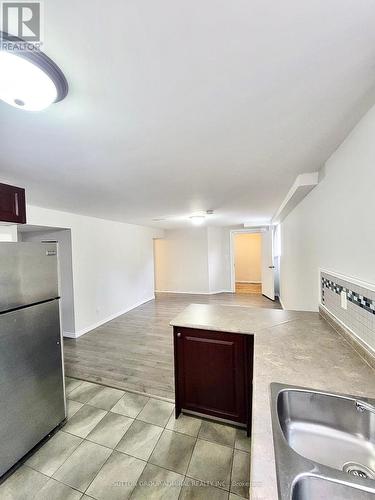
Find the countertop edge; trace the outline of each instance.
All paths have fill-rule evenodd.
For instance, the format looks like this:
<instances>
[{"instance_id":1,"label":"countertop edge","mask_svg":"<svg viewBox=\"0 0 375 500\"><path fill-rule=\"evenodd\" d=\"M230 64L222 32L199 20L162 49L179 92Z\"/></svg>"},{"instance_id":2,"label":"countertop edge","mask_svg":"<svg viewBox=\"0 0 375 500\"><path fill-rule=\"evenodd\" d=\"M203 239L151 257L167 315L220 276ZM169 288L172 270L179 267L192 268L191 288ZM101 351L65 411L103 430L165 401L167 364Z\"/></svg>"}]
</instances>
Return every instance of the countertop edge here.
<instances>
[{"instance_id":1,"label":"countertop edge","mask_svg":"<svg viewBox=\"0 0 375 500\"><path fill-rule=\"evenodd\" d=\"M241 331L238 327L230 329L226 328L221 328L216 325L204 325L196 323L192 324L188 323L182 323L170 321L169 325L173 327L187 328L204 330L211 331L215 331L223 333L231 333L245 335L255 335L255 331Z\"/></svg>"}]
</instances>

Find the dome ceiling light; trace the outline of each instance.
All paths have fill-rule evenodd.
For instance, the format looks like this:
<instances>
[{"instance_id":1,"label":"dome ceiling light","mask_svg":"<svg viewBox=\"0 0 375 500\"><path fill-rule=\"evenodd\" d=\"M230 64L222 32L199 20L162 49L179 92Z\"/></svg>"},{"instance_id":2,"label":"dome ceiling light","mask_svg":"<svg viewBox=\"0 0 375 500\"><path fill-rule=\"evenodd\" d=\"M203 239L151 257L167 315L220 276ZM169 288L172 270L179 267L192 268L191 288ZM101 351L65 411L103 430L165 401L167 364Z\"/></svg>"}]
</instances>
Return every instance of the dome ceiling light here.
<instances>
[{"instance_id":1,"label":"dome ceiling light","mask_svg":"<svg viewBox=\"0 0 375 500\"><path fill-rule=\"evenodd\" d=\"M190 216L191 223L196 226L200 226L200 225L204 224L205 220L205 217L200 215L196 215L194 216Z\"/></svg>"},{"instance_id":2,"label":"dome ceiling light","mask_svg":"<svg viewBox=\"0 0 375 500\"><path fill-rule=\"evenodd\" d=\"M38 49L28 50L21 50L17 48L17 43L24 41L10 36L4 32L0 32L0 40L6 40L7 50L0 49L0 99L11 105L20 109L31 111L39 111L46 108L52 103L60 101L65 98L68 92L68 84L64 75L58 66L46 55Z\"/></svg>"}]
</instances>

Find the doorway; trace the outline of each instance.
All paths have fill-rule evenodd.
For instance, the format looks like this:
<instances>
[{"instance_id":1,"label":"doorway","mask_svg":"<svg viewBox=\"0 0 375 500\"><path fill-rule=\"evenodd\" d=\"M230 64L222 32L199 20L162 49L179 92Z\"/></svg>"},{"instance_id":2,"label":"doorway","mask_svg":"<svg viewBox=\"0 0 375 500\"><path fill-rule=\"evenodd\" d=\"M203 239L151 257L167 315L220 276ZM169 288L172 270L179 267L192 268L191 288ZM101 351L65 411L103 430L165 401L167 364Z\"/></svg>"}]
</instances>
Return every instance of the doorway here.
<instances>
[{"instance_id":1,"label":"doorway","mask_svg":"<svg viewBox=\"0 0 375 500\"><path fill-rule=\"evenodd\" d=\"M262 248L262 241L260 233L235 233L234 236L233 248L234 254L234 291L238 294L245 294L249 293L258 294L262 294L262 272L261 268Z\"/></svg>"},{"instance_id":2,"label":"doorway","mask_svg":"<svg viewBox=\"0 0 375 500\"><path fill-rule=\"evenodd\" d=\"M241 294L247 293L252 294L261 294L274 301L277 295L277 277L278 271L274 251L274 234L275 232L273 227L266 226L260 228L245 230L232 230L230 241L231 277L231 292Z\"/></svg>"}]
</instances>

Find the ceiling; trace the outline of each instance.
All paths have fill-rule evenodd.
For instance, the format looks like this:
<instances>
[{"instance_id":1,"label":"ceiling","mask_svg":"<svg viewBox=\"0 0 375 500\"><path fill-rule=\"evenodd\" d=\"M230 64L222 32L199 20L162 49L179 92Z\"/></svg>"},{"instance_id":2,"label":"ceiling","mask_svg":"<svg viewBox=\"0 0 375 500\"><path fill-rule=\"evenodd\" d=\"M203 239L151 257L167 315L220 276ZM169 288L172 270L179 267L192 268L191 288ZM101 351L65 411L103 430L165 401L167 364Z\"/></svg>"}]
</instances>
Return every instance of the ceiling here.
<instances>
[{"instance_id":1,"label":"ceiling","mask_svg":"<svg viewBox=\"0 0 375 500\"><path fill-rule=\"evenodd\" d=\"M198 0L113 0L109 2L94 0L48 0L45 4L45 52L59 64L69 81L70 91L66 99L39 113L25 112L0 102L0 178L25 186L29 202L36 205L116 220L165 227L189 225L188 216L209 209L216 211L209 219L209 224L228 225L271 219L298 174L319 169L375 100L375 2L371 0ZM154 218L167 218L157 223Z\"/></svg>"}]
</instances>

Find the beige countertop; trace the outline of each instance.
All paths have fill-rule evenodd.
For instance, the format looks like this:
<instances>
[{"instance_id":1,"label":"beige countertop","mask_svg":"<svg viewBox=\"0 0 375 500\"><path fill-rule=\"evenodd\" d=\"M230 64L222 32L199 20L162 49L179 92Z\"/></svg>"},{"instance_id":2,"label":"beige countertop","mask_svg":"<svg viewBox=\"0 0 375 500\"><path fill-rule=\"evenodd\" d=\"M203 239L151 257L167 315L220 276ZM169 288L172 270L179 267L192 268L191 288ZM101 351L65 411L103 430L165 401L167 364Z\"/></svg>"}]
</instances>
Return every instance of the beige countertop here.
<instances>
[{"instance_id":1,"label":"beige countertop","mask_svg":"<svg viewBox=\"0 0 375 500\"><path fill-rule=\"evenodd\" d=\"M246 334L253 334L262 329L287 322L294 319L303 318L307 313L295 311L287 311L279 309L254 308L250 307L236 306L197 304L191 304L169 323L173 326L186 327L227 332Z\"/></svg>"},{"instance_id":2,"label":"beige countertop","mask_svg":"<svg viewBox=\"0 0 375 500\"><path fill-rule=\"evenodd\" d=\"M375 373L346 341L317 313L252 308L239 306L192 304L171 321L171 325L178 326L255 335L253 394L253 409L251 479L250 496L252 500L278 500L269 399L269 387L271 382L276 382L375 398Z\"/></svg>"}]
</instances>

